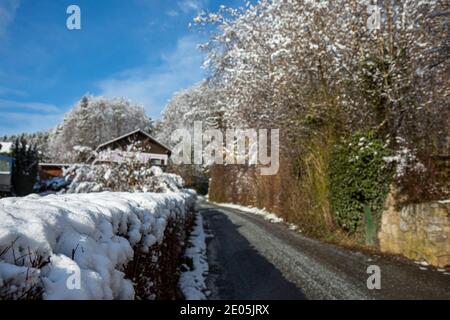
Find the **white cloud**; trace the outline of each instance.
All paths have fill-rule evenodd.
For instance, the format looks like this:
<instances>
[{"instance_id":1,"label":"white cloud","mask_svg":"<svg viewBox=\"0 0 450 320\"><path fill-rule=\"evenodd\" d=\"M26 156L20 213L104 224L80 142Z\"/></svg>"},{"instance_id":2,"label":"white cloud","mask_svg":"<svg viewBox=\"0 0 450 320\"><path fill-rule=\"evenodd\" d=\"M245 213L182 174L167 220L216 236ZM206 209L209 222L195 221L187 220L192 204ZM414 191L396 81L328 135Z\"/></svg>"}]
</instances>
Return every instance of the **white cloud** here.
<instances>
[{"instance_id":1,"label":"white cloud","mask_svg":"<svg viewBox=\"0 0 450 320\"><path fill-rule=\"evenodd\" d=\"M15 112L16 111L20 110L29 111L35 111L47 113L60 112L59 108L53 105L49 104L42 103L36 102L21 102L9 100L0 99L0 109L8 109L10 112L13 108Z\"/></svg>"},{"instance_id":2,"label":"white cloud","mask_svg":"<svg viewBox=\"0 0 450 320\"><path fill-rule=\"evenodd\" d=\"M63 114L31 114L27 113L7 112L0 112L0 134L3 135L18 134L26 132L35 132L40 131L47 130L55 126L61 122L64 116Z\"/></svg>"},{"instance_id":3,"label":"white cloud","mask_svg":"<svg viewBox=\"0 0 450 320\"><path fill-rule=\"evenodd\" d=\"M5 95L26 96L26 93L20 90L13 89L6 87L4 87L0 86L0 96ZM2 76L0 73L0 77Z\"/></svg>"},{"instance_id":4,"label":"white cloud","mask_svg":"<svg viewBox=\"0 0 450 320\"><path fill-rule=\"evenodd\" d=\"M48 129L55 126L62 120L64 115L62 111L54 105L37 102L22 102L0 99L0 135L11 134L16 134L26 132L34 132Z\"/></svg>"},{"instance_id":5,"label":"white cloud","mask_svg":"<svg viewBox=\"0 0 450 320\"><path fill-rule=\"evenodd\" d=\"M138 69L127 70L113 77L103 80L97 84L100 90L99 94L108 97L123 96L128 98L137 103L143 104L149 115L153 118L158 118L160 113L170 97L176 92L197 82L202 79L202 56L200 52L197 48L197 44L201 42L199 38L192 36L188 36L180 38L174 51L166 55L162 56L163 63L159 68L153 69L149 66Z\"/></svg>"},{"instance_id":6,"label":"white cloud","mask_svg":"<svg viewBox=\"0 0 450 320\"><path fill-rule=\"evenodd\" d=\"M0 37L4 36L5 33L8 26L14 21L15 15L17 10L20 5L20 0L2 0L0 3Z\"/></svg>"},{"instance_id":7,"label":"white cloud","mask_svg":"<svg viewBox=\"0 0 450 320\"><path fill-rule=\"evenodd\" d=\"M175 10L170 10L166 12L167 15L171 17L174 17L179 16L179 12Z\"/></svg>"},{"instance_id":8,"label":"white cloud","mask_svg":"<svg viewBox=\"0 0 450 320\"><path fill-rule=\"evenodd\" d=\"M198 11L202 9L206 4L207 1L197 0L185 0L177 2L177 5L182 12L185 13L189 13L193 11Z\"/></svg>"},{"instance_id":9,"label":"white cloud","mask_svg":"<svg viewBox=\"0 0 450 320\"><path fill-rule=\"evenodd\" d=\"M180 15L181 14L191 14L192 12L197 13L206 7L208 3L208 0L181 0L183 1L178 1L176 4L176 9L172 9L166 12L167 15L171 17L175 17Z\"/></svg>"}]
</instances>

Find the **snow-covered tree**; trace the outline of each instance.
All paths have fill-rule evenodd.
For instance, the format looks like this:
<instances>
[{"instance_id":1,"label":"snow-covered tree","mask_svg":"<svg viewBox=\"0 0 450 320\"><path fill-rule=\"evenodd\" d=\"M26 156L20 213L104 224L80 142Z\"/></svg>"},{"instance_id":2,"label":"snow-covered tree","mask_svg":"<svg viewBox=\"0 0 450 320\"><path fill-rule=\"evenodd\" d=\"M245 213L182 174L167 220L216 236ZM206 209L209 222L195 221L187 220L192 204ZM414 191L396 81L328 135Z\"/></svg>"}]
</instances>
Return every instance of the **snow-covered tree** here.
<instances>
[{"instance_id":1,"label":"snow-covered tree","mask_svg":"<svg viewBox=\"0 0 450 320\"><path fill-rule=\"evenodd\" d=\"M380 25L370 26L371 13L368 1L261 0L255 5L248 4L246 8L234 9L222 6L219 12L200 15L194 21L199 25L216 25L216 30L203 47L207 54L205 64L211 75L209 82L216 100L208 104L213 109L220 103L223 116L221 122L231 126L270 127L280 127L286 138L285 149L292 150L291 140L301 140L305 131L309 134L312 124L331 123L340 130L349 131L363 127L373 127L392 142L399 136L423 147L433 145L430 141L439 138L449 125L448 116L448 66L434 63L445 50L445 45L448 41L448 29L442 27L434 31L436 12L448 12L448 4L444 1L375 1ZM435 125L430 135L430 123Z\"/></svg>"},{"instance_id":2,"label":"snow-covered tree","mask_svg":"<svg viewBox=\"0 0 450 320\"><path fill-rule=\"evenodd\" d=\"M74 108L67 113L62 124L53 130L50 136L49 143L49 152L53 161L73 162L82 161L86 156L86 150L95 149L98 145L128 133L136 129L141 129L150 132L153 127L152 120L146 116L144 108L141 106L133 104L129 101L123 98L116 98L111 100L101 97L85 96L78 102Z\"/></svg>"},{"instance_id":3,"label":"snow-covered tree","mask_svg":"<svg viewBox=\"0 0 450 320\"><path fill-rule=\"evenodd\" d=\"M450 110L448 102L449 83L447 57L448 31L440 13L448 12L448 1L436 0L425 1L405 0L382 1L314 0L260 0L254 5L249 2L245 7L235 9L222 6L218 12L201 14L194 22L211 33L209 41L201 46L206 53L205 66L209 73L206 90L201 93L194 87L175 96L165 110L161 128L175 124L185 126L187 119L213 119L218 128L241 127L280 129L283 178L286 182L279 183L277 179L261 181L236 167L220 168L219 189L225 194L246 177L253 188L266 184L259 193L269 194L274 185L293 194L292 183L310 178L311 183L323 179L321 191L326 192L327 152L341 137L352 135L356 130L373 130L382 141L396 152L406 148L417 151L417 161L440 151L438 145L444 145L450 135ZM274 196L266 202L272 207L288 205L288 199L281 203L280 196ZM304 194L316 186L309 185L298 194ZM312 210L316 205L311 201L303 205ZM237 200L234 195L220 200ZM265 204L261 201L253 199L253 203ZM295 199L296 208L302 205Z\"/></svg>"},{"instance_id":4,"label":"snow-covered tree","mask_svg":"<svg viewBox=\"0 0 450 320\"><path fill-rule=\"evenodd\" d=\"M201 121L204 128L222 128L223 109L218 98L219 92L218 88L213 87L208 81L203 81L190 88L176 93L171 99L163 111L161 120L156 125L156 136L162 141L168 144L174 143L171 139L171 134L178 129L183 129L192 130L195 121Z\"/></svg>"},{"instance_id":5,"label":"snow-covered tree","mask_svg":"<svg viewBox=\"0 0 450 320\"><path fill-rule=\"evenodd\" d=\"M8 136L8 135L3 136L0 140L7 142L14 142L18 139L22 138L26 140L28 144L36 147L39 157L40 161L48 161L50 160L48 152L48 140L50 135L50 131L41 131L43 132L29 133L25 133L18 135L12 135Z\"/></svg>"}]
</instances>

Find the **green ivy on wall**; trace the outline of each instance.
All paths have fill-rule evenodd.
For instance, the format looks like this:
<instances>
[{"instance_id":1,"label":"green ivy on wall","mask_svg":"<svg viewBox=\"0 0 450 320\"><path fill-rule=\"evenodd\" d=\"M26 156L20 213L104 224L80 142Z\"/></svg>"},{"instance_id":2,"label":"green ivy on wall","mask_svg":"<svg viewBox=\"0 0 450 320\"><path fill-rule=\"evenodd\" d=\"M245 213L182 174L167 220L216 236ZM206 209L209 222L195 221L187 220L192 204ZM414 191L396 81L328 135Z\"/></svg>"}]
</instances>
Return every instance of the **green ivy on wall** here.
<instances>
[{"instance_id":1,"label":"green ivy on wall","mask_svg":"<svg viewBox=\"0 0 450 320\"><path fill-rule=\"evenodd\" d=\"M341 228L350 233L354 233L361 230L365 220L369 223L374 224L378 223L384 201L389 191L389 187L392 180L392 169L388 167L383 158L389 156L390 152L385 148L382 140L378 139L373 131L366 132L358 132L349 138L343 140L333 148L329 167L330 199L335 221ZM369 208L372 215L371 219L364 218L365 213Z\"/></svg>"}]
</instances>

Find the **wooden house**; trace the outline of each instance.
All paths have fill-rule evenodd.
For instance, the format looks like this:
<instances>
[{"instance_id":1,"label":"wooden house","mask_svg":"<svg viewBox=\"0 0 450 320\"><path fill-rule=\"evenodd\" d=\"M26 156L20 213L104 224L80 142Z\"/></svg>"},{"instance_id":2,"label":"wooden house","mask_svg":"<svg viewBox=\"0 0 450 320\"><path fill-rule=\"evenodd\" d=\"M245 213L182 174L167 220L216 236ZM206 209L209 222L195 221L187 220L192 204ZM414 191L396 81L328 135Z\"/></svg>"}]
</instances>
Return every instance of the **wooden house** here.
<instances>
[{"instance_id":1,"label":"wooden house","mask_svg":"<svg viewBox=\"0 0 450 320\"><path fill-rule=\"evenodd\" d=\"M97 147L95 154L91 159L93 163L121 162L127 160L125 158L134 157L142 163L149 163L153 165L165 167L168 163L171 153L171 149L158 141L150 135L139 129L112 140L104 143Z\"/></svg>"},{"instance_id":2,"label":"wooden house","mask_svg":"<svg viewBox=\"0 0 450 320\"><path fill-rule=\"evenodd\" d=\"M87 161L87 163L97 164L106 163L111 163L115 162L119 163L130 157L136 157L140 162L163 167L167 166L171 152L169 148L142 130L136 130L129 133L104 143L97 147L96 152ZM39 168L40 179L43 180L62 176L65 169L74 164L48 163L40 163ZM137 148L140 152L135 152Z\"/></svg>"},{"instance_id":3,"label":"wooden house","mask_svg":"<svg viewBox=\"0 0 450 320\"><path fill-rule=\"evenodd\" d=\"M64 169L66 169L73 165L72 164L68 164L48 163L39 163L39 177L41 181L57 177L59 177L63 176Z\"/></svg>"}]
</instances>

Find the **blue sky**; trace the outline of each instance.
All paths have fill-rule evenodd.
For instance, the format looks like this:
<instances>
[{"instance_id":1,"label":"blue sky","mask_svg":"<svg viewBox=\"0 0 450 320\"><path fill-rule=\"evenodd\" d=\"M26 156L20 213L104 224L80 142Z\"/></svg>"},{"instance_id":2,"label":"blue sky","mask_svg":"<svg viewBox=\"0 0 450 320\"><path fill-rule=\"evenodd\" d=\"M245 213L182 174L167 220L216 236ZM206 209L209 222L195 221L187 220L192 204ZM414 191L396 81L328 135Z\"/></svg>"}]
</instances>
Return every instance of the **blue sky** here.
<instances>
[{"instance_id":1,"label":"blue sky","mask_svg":"<svg viewBox=\"0 0 450 320\"><path fill-rule=\"evenodd\" d=\"M67 111L85 94L103 95L108 97L125 96L136 102L144 105L149 116L156 119L172 94L197 82L205 76L201 68L202 56L196 45L204 40L204 35L188 26L199 10L216 11L220 4L232 6L243 5L243 0L87 0L0 0L0 135L49 129L59 123ZM76 3L81 9L82 30L70 30L66 29L67 7Z\"/></svg>"}]
</instances>

